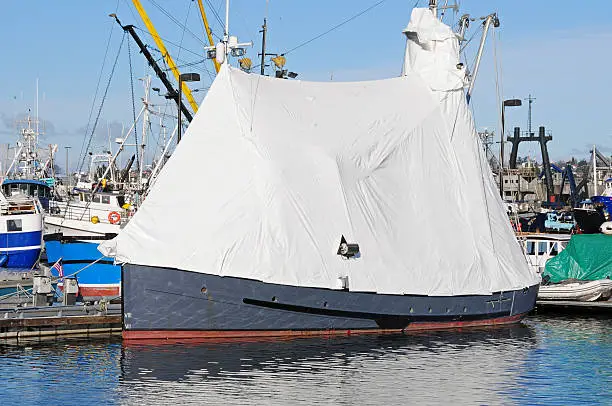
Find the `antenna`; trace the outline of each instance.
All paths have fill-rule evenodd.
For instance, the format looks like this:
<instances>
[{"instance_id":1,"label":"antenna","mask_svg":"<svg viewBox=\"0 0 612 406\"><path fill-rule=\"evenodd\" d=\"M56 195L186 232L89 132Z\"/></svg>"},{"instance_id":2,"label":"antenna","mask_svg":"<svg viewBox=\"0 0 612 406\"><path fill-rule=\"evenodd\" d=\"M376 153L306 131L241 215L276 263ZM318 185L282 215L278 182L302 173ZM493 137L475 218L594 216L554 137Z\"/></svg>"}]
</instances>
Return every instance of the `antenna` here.
<instances>
[{"instance_id":1,"label":"antenna","mask_svg":"<svg viewBox=\"0 0 612 406\"><path fill-rule=\"evenodd\" d=\"M530 93L528 97L529 98L523 99L528 101L529 102L528 109L528 136L532 136L533 135L532 130L532 104L536 99L531 96L531 94Z\"/></svg>"}]
</instances>

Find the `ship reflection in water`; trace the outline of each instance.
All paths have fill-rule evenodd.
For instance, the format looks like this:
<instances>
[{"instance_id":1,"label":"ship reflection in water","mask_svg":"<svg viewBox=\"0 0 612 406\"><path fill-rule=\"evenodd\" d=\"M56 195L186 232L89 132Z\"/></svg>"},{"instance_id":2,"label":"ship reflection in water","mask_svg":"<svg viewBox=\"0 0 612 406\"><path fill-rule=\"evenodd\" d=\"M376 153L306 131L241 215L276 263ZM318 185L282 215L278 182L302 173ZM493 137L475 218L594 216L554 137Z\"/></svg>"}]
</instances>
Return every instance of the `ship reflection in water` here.
<instances>
[{"instance_id":1,"label":"ship reflection in water","mask_svg":"<svg viewBox=\"0 0 612 406\"><path fill-rule=\"evenodd\" d=\"M3 399L45 401L57 404L77 398L82 402L101 402L105 404L366 404L419 404L451 401L460 404L505 404L512 403L535 404L600 404L610 397L611 370L608 357L612 352L612 323L611 319L547 318L536 316L528 319L524 324L491 329L432 332L404 335L338 337L248 342L148 345L124 345L120 342L60 342L53 344L33 344L30 348L0 347L0 375L4 384Z\"/></svg>"}]
</instances>

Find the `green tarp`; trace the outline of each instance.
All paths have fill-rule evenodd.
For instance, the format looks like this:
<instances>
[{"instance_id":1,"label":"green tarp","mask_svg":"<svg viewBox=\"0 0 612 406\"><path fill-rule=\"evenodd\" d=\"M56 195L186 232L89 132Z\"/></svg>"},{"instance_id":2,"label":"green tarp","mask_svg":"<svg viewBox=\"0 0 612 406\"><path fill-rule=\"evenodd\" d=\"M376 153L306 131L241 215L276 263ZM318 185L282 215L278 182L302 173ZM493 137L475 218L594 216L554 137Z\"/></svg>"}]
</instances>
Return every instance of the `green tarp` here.
<instances>
[{"instance_id":1,"label":"green tarp","mask_svg":"<svg viewBox=\"0 0 612 406\"><path fill-rule=\"evenodd\" d=\"M551 282L555 283L566 279L593 280L612 278L612 235L596 234L580 234L572 236L570 241L565 249L556 256L547 261L542 277L549 276Z\"/></svg>"}]
</instances>

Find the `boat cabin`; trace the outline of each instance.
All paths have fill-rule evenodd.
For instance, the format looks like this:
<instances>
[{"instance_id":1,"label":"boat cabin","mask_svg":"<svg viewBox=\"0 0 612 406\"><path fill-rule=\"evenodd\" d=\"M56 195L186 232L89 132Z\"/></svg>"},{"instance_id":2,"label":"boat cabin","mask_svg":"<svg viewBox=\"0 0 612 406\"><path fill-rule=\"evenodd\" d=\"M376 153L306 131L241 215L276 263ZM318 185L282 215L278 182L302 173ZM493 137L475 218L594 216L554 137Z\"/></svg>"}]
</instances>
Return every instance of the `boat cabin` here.
<instances>
[{"instance_id":1,"label":"boat cabin","mask_svg":"<svg viewBox=\"0 0 612 406\"><path fill-rule=\"evenodd\" d=\"M2 184L2 192L6 197L23 196L38 198L44 210L49 210L49 201L52 196L51 188L46 182L41 180L21 179L6 179Z\"/></svg>"},{"instance_id":2,"label":"boat cabin","mask_svg":"<svg viewBox=\"0 0 612 406\"><path fill-rule=\"evenodd\" d=\"M556 234L537 233L533 234L525 234L518 238L521 243L526 257L531 268L538 273L541 274L545 267L547 261L551 258L555 256L568 246L571 236L568 234Z\"/></svg>"}]
</instances>

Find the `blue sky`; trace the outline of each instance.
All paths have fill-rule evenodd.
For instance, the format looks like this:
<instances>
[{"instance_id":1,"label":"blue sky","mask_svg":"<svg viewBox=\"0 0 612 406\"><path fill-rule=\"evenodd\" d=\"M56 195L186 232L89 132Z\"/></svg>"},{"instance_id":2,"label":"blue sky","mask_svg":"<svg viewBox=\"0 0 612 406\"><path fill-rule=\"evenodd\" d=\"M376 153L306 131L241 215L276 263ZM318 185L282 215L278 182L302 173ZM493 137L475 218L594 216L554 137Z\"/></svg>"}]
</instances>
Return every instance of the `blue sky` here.
<instances>
[{"instance_id":1,"label":"blue sky","mask_svg":"<svg viewBox=\"0 0 612 406\"><path fill-rule=\"evenodd\" d=\"M477 128L497 131L498 122L495 59L502 74L500 84L504 98L524 98L534 94L533 126L544 125L552 131L554 140L548 145L552 158L587 157L589 146L596 143L606 154L612 154L612 129L608 123L608 96L612 91L612 82L607 70L612 58L608 51L612 42L612 1L590 0L587 7L578 3L486 0L462 0L460 12L476 17L497 11L502 25L495 32L496 53L493 38L489 37L472 103ZM123 34L107 14L116 12L123 23L146 29L129 0L76 1L6 0L3 4L3 22L0 26L2 42L2 85L0 89L0 143L15 143L14 121L36 107L36 78L39 82L39 109L46 131L43 142L72 146L71 167L76 162L88 122L92 124ZM416 0L387 0L380 5L322 38L287 55L287 67L304 80L363 80L397 76L401 68L404 45L403 31ZM315 36L377 2L373 0L296 1L292 0L232 0L230 31L242 41L253 41L257 44L248 53L254 61L258 57L261 20L267 15L269 28L268 52L283 52ZM200 72L205 79L213 68L210 62L203 63L205 39L196 3L190 0L141 0L172 55L182 64L197 63L182 70ZM101 116L94 144L101 148L110 129L112 138L119 137L122 124L126 129L131 124L132 108L127 47L124 43ZM131 46L137 108L143 90L137 78L152 73L132 42ZM221 36L222 30L215 15L224 16L224 0L206 0L205 4L215 33ZM507 109L507 127L526 126L528 109L524 107ZM521 146L520 155L540 156L536 144ZM201 87L195 98L200 100L211 80L207 79L194 87ZM103 64L99 93L91 120L92 103ZM467 49L468 61L473 60L477 36ZM189 33L170 20L160 8L188 27ZM449 11L446 23L455 23L458 16ZM155 47L151 38L139 30L144 41ZM153 102L163 105L165 100L155 95ZM478 24L473 22L470 33L476 32ZM154 78L153 86L160 87L160 82ZM104 55L108 44L108 55L105 62Z\"/></svg>"}]
</instances>

